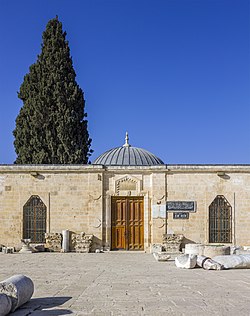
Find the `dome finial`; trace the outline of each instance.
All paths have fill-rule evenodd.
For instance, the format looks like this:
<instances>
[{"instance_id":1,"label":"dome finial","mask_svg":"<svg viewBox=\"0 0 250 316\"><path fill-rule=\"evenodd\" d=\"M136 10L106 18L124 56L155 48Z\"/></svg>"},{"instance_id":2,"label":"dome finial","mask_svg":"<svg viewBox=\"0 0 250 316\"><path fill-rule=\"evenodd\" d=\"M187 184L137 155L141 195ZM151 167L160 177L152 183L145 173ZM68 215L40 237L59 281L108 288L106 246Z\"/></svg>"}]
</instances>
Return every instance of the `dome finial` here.
<instances>
[{"instance_id":1,"label":"dome finial","mask_svg":"<svg viewBox=\"0 0 250 316\"><path fill-rule=\"evenodd\" d=\"M130 147L130 145L128 141L129 141L128 131L127 133L126 131L125 141L125 145L124 143L123 147Z\"/></svg>"}]
</instances>

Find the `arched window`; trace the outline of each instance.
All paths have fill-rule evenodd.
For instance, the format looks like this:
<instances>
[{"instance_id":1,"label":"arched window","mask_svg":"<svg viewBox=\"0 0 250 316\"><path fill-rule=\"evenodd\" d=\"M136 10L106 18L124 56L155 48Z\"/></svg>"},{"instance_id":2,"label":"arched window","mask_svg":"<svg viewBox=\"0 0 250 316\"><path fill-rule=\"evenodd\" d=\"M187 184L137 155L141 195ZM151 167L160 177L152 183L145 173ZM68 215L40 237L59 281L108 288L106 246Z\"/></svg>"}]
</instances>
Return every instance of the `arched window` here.
<instances>
[{"instance_id":1,"label":"arched window","mask_svg":"<svg viewBox=\"0 0 250 316\"><path fill-rule=\"evenodd\" d=\"M223 195L218 195L210 205L209 208L209 242L212 243L231 243L232 239L232 207Z\"/></svg>"},{"instance_id":2,"label":"arched window","mask_svg":"<svg viewBox=\"0 0 250 316\"><path fill-rule=\"evenodd\" d=\"M37 243L41 243L45 242L46 222L46 207L44 203L42 201L39 196L31 196L29 200L26 203L23 208L23 238L26 239L31 239L31 242Z\"/></svg>"}]
</instances>

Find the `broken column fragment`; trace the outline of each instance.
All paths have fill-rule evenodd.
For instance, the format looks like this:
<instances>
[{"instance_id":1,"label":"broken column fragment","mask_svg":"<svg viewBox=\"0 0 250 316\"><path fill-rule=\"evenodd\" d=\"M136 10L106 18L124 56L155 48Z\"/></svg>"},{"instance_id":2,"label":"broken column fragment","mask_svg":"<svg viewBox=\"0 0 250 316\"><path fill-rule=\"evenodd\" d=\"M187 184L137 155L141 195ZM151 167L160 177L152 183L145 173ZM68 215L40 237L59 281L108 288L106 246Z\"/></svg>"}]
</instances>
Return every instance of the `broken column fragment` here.
<instances>
[{"instance_id":1,"label":"broken column fragment","mask_svg":"<svg viewBox=\"0 0 250 316\"><path fill-rule=\"evenodd\" d=\"M65 252L69 252L70 245L69 242L69 238L70 234L69 230L63 230L62 233L62 250L60 251Z\"/></svg>"},{"instance_id":2,"label":"broken column fragment","mask_svg":"<svg viewBox=\"0 0 250 316\"><path fill-rule=\"evenodd\" d=\"M1 282L0 283L0 293L6 294L10 299L11 301L11 310L12 312L25 303L29 301L33 294L34 290L34 285L31 279L23 275L15 275Z\"/></svg>"},{"instance_id":3,"label":"broken column fragment","mask_svg":"<svg viewBox=\"0 0 250 316\"><path fill-rule=\"evenodd\" d=\"M197 244L193 243L192 245L191 243L185 245L185 254L190 254L203 255L211 258L218 255L229 255L230 253L230 248L229 246L219 245L213 245Z\"/></svg>"},{"instance_id":4,"label":"broken column fragment","mask_svg":"<svg viewBox=\"0 0 250 316\"><path fill-rule=\"evenodd\" d=\"M245 254L247 255L229 255L217 256L213 257L213 260L223 265L225 269L249 269L250 267L250 254Z\"/></svg>"},{"instance_id":5,"label":"broken column fragment","mask_svg":"<svg viewBox=\"0 0 250 316\"><path fill-rule=\"evenodd\" d=\"M198 266L206 270L221 270L225 267L223 265L219 263L208 257L204 256L197 256L197 266Z\"/></svg>"},{"instance_id":6,"label":"broken column fragment","mask_svg":"<svg viewBox=\"0 0 250 316\"><path fill-rule=\"evenodd\" d=\"M192 254L188 255L189 254L183 254L185 255L181 255L175 258L175 263L178 268L192 269L195 268L197 259L197 255Z\"/></svg>"},{"instance_id":7,"label":"broken column fragment","mask_svg":"<svg viewBox=\"0 0 250 316\"><path fill-rule=\"evenodd\" d=\"M9 314L11 310L11 306L12 306L10 297L5 294L0 294L0 315L3 316L7 315Z\"/></svg>"}]
</instances>

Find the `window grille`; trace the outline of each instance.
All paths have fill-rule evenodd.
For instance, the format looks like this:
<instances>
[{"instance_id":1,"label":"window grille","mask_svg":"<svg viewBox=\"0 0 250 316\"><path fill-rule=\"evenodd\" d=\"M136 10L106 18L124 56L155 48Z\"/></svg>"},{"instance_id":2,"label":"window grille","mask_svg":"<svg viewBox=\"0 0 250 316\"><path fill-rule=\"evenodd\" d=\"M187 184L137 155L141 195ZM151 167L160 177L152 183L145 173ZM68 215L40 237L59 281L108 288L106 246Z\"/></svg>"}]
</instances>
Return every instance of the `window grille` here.
<instances>
[{"instance_id":1,"label":"window grille","mask_svg":"<svg viewBox=\"0 0 250 316\"><path fill-rule=\"evenodd\" d=\"M214 200L209 207L209 242L212 243L231 243L232 241L232 208L231 206L224 196L220 195L218 195Z\"/></svg>"},{"instance_id":2,"label":"window grille","mask_svg":"<svg viewBox=\"0 0 250 316\"><path fill-rule=\"evenodd\" d=\"M23 238L26 239L31 239L31 242L37 243L41 243L45 242L46 222L46 207L44 203L42 201L39 196L32 196L23 207Z\"/></svg>"}]
</instances>

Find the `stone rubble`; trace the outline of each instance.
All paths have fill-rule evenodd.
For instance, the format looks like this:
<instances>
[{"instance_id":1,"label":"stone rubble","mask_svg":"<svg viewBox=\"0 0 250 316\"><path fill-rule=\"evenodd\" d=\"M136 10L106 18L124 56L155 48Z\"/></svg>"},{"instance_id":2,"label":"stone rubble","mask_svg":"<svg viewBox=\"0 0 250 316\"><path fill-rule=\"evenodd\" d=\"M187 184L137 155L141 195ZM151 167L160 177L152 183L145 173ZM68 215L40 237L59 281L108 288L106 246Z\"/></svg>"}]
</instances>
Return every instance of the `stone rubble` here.
<instances>
[{"instance_id":1,"label":"stone rubble","mask_svg":"<svg viewBox=\"0 0 250 316\"><path fill-rule=\"evenodd\" d=\"M194 254L202 256L203 255L211 258L217 255L229 255L231 250L230 247L231 246L217 245L210 245L190 243L185 245L185 254Z\"/></svg>"},{"instance_id":2,"label":"stone rubble","mask_svg":"<svg viewBox=\"0 0 250 316\"><path fill-rule=\"evenodd\" d=\"M223 265L225 269L250 269L250 254L242 254L238 255L232 255L216 256L212 259L219 263Z\"/></svg>"},{"instance_id":3,"label":"stone rubble","mask_svg":"<svg viewBox=\"0 0 250 316\"><path fill-rule=\"evenodd\" d=\"M178 253L180 252L180 248L182 241L184 237L184 235L180 234L164 234L162 238L163 238L163 246L166 252L169 253Z\"/></svg>"},{"instance_id":4,"label":"stone rubble","mask_svg":"<svg viewBox=\"0 0 250 316\"><path fill-rule=\"evenodd\" d=\"M197 255L192 254L188 255L189 254L182 254L184 255L180 255L175 258L175 263L178 268L191 269L195 268L197 260Z\"/></svg>"},{"instance_id":5,"label":"stone rubble","mask_svg":"<svg viewBox=\"0 0 250 316\"><path fill-rule=\"evenodd\" d=\"M55 252L60 252L62 248L62 237L61 233L45 233L45 238L46 242L45 247L46 248L50 251Z\"/></svg>"},{"instance_id":6,"label":"stone rubble","mask_svg":"<svg viewBox=\"0 0 250 316\"><path fill-rule=\"evenodd\" d=\"M208 257L204 256L197 256L197 266L202 268L206 270L223 270L224 268L224 266L223 265Z\"/></svg>"},{"instance_id":7,"label":"stone rubble","mask_svg":"<svg viewBox=\"0 0 250 316\"><path fill-rule=\"evenodd\" d=\"M74 252L83 253L88 253L91 251L91 247L93 243L93 235L91 234L86 234L83 232L79 233L81 234L77 234L73 233L72 235L72 239L71 240L73 248L76 251Z\"/></svg>"},{"instance_id":8,"label":"stone rubble","mask_svg":"<svg viewBox=\"0 0 250 316\"><path fill-rule=\"evenodd\" d=\"M159 253L154 252L153 255L156 260L156 261L163 262L168 261L171 257L172 256L164 252L157 252Z\"/></svg>"}]
</instances>

